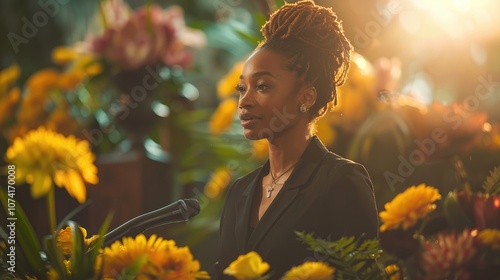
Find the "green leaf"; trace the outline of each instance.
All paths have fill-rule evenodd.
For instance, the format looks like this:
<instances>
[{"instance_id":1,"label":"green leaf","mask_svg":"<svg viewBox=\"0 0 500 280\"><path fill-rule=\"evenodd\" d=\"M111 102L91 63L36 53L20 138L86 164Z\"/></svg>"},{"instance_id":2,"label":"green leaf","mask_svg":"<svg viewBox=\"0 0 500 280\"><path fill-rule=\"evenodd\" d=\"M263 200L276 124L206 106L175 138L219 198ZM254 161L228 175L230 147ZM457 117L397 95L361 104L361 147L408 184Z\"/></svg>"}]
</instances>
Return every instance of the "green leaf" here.
<instances>
[{"instance_id":1,"label":"green leaf","mask_svg":"<svg viewBox=\"0 0 500 280\"><path fill-rule=\"evenodd\" d=\"M356 239L354 236L347 236L332 242L317 238L310 234L296 232L300 240L307 244L313 251L329 257L328 260L336 269L336 279L375 279L381 275L381 269L374 260L380 257L381 251L379 248L379 241L375 239L364 240L362 236Z\"/></svg>"},{"instance_id":2,"label":"green leaf","mask_svg":"<svg viewBox=\"0 0 500 280\"><path fill-rule=\"evenodd\" d=\"M62 250L57 244L57 233L53 233L55 234L50 235L45 238L45 252L47 257L47 261L56 272L60 278L64 279L68 279L68 276L64 262L65 258Z\"/></svg>"},{"instance_id":3,"label":"green leaf","mask_svg":"<svg viewBox=\"0 0 500 280\"><path fill-rule=\"evenodd\" d=\"M72 233L72 245L71 262L72 262L71 273L72 279L87 279L88 272L86 269L84 259L84 254L86 250L86 246L84 243L84 238L82 232L79 227L79 225L75 222L70 220L67 223L68 226L70 226Z\"/></svg>"},{"instance_id":4,"label":"green leaf","mask_svg":"<svg viewBox=\"0 0 500 280\"><path fill-rule=\"evenodd\" d=\"M16 219L12 221L15 225L16 238L18 242L18 246L16 246L16 252L22 252L23 257L27 260L28 267L24 268L37 278L41 279L45 278L46 272L43 261L40 256L41 247L34 230L22 208L16 201L14 210L9 210L8 206L9 202L14 199L8 197L3 187L0 191L0 199L7 217L12 217L11 213L14 214ZM22 248L20 251L18 247Z\"/></svg>"},{"instance_id":5,"label":"green leaf","mask_svg":"<svg viewBox=\"0 0 500 280\"><path fill-rule=\"evenodd\" d=\"M89 249L87 252L88 258L88 264L94 269L96 261L100 253L101 252L99 252L102 247L104 240L104 236L108 230L110 224L112 219L113 214L109 213L101 226L101 227L98 234L99 236L95 242ZM103 262L101 262L101 267L99 270L102 274L103 266L102 268ZM99 280L102 277L99 275L96 276Z\"/></svg>"},{"instance_id":6,"label":"green leaf","mask_svg":"<svg viewBox=\"0 0 500 280\"><path fill-rule=\"evenodd\" d=\"M148 255L144 254L139 257L130 265L125 269L122 272L118 278L120 280L124 280L135 279L135 278L139 272L140 273L143 265L147 260L147 256Z\"/></svg>"},{"instance_id":7,"label":"green leaf","mask_svg":"<svg viewBox=\"0 0 500 280\"><path fill-rule=\"evenodd\" d=\"M458 230L462 230L466 228L474 228L474 223L469 218L464 211L458 199L456 192L450 192L446 197L443 204L444 208L444 213L449 226Z\"/></svg>"}]
</instances>

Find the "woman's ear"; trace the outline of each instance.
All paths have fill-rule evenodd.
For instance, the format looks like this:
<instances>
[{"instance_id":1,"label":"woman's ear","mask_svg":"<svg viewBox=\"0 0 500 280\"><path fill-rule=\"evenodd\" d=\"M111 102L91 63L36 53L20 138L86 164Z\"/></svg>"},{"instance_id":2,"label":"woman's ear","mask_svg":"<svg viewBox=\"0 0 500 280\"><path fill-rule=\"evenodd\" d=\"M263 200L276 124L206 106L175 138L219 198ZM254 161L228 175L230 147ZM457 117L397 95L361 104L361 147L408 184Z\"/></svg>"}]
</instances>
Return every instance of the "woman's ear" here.
<instances>
[{"instance_id":1,"label":"woman's ear","mask_svg":"<svg viewBox=\"0 0 500 280\"><path fill-rule=\"evenodd\" d=\"M311 86L305 88L302 95L301 100L301 104L305 104L307 108L311 108L316 102L317 94L315 87Z\"/></svg>"}]
</instances>

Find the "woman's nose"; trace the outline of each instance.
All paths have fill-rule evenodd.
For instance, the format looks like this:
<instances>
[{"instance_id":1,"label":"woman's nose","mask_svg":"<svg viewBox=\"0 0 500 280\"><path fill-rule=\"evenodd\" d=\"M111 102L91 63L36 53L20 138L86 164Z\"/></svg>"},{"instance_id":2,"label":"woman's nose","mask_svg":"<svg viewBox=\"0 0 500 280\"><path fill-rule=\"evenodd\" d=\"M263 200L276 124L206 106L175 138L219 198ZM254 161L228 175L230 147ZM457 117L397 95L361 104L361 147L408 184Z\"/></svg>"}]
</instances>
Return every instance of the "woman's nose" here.
<instances>
[{"instance_id":1,"label":"woman's nose","mask_svg":"<svg viewBox=\"0 0 500 280\"><path fill-rule=\"evenodd\" d=\"M247 91L241 94L240 93L239 102L239 108L245 108L253 106L255 103L255 101L253 95L250 90L247 90Z\"/></svg>"}]
</instances>

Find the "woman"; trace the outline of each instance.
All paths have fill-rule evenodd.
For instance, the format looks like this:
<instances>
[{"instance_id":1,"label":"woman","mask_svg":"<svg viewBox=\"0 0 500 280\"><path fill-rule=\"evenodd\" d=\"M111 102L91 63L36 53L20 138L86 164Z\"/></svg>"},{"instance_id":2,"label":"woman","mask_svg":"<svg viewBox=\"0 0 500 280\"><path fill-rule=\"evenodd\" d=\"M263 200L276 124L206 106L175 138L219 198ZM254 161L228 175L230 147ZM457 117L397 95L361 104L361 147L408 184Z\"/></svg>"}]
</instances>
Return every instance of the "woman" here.
<instances>
[{"instance_id":1,"label":"woman","mask_svg":"<svg viewBox=\"0 0 500 280\"><path fill-rule=\"evenodd\" d=\"M344 34L340 23L331 9L320 7L309 1L302 1L295 4L286 4L271 16L261 30L265 38L246 62L237 89L240 93L239 112L245 137L254 140L265 138L269 141L269 160L261 167L234 182L228 192L221 220L219 261L214 273L213 278L223 278L222 271L240 255L256 250L269 265L273 280L280 278L287 270L306 261L327 261L309 250L307 246L297 239L296 231L311 233L318 237L333 241L345 236L360 236L364 234L366 238L376 238L378 234L378 216L371 181L364 167L328 151L313 133L314 122L328 111L330 104L336 102L336 87L344 82L349 67L351 46Z\"/></svg>"}]
</instances>

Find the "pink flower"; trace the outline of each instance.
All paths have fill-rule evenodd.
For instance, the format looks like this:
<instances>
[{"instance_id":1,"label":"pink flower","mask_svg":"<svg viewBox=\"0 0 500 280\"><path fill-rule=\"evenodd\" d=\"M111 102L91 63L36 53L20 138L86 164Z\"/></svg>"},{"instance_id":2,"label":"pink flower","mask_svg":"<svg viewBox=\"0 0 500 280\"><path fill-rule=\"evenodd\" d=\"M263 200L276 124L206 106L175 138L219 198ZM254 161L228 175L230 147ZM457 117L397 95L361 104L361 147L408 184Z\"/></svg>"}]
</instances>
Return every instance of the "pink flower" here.
<instances>
[{"instance_id":1,"label":"pink flower","mask_svg":"<svg viewBox=\"0 0 500 280\"><path fill-rule=\"evenodd\" d=\"M136 12L131 14L125 19L124 10L119 1L115 1L114 13L110 13L113 19L108 27L101 36L90 39L90 50L96 54L118 65L125 70L137 69L143 66L161 62L169 66L177 65L186 66L191 62L191 55L186 49L187 46L200 46L200 42L204 44L204 37L202 32L197 33L192 31L185 26L182 10L178 7L174 6L164 10L159 5L152 5L139 8Z\"/></svg>"},{"instance_id":2,"label":"pink flower","mask_svg":"<svg viewBox=\"0 0 500 280\"><path fill-rule=\"evenodd\" d=\"M441 233L431 240L426 240L423 246L423 250L420 254L419 258L420 262L420 266L424 274L420 279L471 279L470 268L471 263L474 259L478 250L475 239L477 231L472 232L466 229L461 233L454 232L450 233Z\"/></svg>"}]
</instances>

